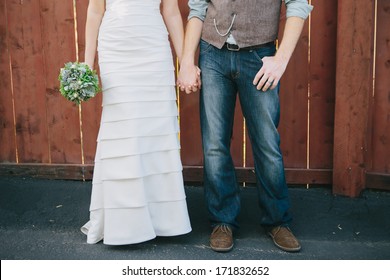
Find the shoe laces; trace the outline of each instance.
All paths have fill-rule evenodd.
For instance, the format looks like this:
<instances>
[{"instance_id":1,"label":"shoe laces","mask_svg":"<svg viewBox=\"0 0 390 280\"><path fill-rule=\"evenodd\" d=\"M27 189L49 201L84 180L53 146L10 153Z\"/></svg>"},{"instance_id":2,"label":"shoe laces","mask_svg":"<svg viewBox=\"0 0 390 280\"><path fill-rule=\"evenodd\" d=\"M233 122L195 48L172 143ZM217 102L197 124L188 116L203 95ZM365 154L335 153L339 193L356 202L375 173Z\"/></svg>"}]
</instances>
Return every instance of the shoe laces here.
<instances>
[{"instance_id":1,"label":"shoe laces","mask_svg":"<svg viewBox=\"0 0 390 280\"><path fill-rule=\"evenodd\" d=\"M214 234L215 232L220 231L224 233L230 233L232 232L231 228L228 225L222 224L220 225L215 226L212 233Z\"/></svg>"}]
</instances>

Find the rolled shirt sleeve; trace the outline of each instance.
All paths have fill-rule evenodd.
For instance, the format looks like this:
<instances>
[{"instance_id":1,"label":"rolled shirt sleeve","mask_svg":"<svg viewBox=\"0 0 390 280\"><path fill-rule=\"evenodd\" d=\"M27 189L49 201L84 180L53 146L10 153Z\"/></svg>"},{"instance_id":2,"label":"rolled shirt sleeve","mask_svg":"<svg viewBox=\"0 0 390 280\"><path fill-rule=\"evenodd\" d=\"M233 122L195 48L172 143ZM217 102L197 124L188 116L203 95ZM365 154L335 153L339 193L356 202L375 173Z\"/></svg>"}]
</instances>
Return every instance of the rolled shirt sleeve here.
<instances>
[{"instance_id":1,"label":"rolled shirt sleeve","mask_svg":"<svg viewBox=\"0 0 390 280\"><path fill-rule=\"evenodd\" d=\"M208 5L209 4L205 1L207 0L189 0L188 5L190 9L188 20L194 17L196 17L203 21L204 21L205 17L206 17L206 13Z\"/></svg>"},{"instance_id":2,"label":"rolled shirt sleeve","mask_svg":"<svg viewBox=\"0 0 390 280\"><path fill-rule=\"evenodd\" d=\"M303 19L306 19L312 10L313 6L309 4L307 0L285 0L286 10L286 17L290 17L294 16L299 17Z\"/></svg>"}]
</instances>

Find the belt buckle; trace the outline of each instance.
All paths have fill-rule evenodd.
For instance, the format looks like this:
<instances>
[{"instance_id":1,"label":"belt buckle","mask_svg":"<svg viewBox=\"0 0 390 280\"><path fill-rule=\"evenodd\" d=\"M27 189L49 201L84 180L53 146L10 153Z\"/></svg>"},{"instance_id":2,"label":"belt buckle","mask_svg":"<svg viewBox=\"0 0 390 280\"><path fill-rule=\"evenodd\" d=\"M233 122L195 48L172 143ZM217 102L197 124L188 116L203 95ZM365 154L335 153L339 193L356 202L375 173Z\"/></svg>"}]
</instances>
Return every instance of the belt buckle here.
<instances>
[{"instance_id":1,"label":"belt buckle","mask_svg":"<svg viewBox=\"0 0 390 280\"><path fill-rule=\"evenodd\" d=\"M233 51L239 51L240 49L241 48L237 45L226 43L226 46L228 50Z\"/></svg>"}]
</instances>

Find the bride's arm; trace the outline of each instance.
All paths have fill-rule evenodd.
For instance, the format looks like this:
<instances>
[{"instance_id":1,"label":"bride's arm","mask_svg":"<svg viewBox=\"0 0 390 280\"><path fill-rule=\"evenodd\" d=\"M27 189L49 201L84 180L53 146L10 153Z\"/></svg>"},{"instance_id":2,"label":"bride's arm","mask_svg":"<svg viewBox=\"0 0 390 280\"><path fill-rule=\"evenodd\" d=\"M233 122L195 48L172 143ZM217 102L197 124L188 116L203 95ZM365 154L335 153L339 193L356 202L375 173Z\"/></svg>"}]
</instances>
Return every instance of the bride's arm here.
<instances>
[{"instance_id":1,"label":"bride's arm","mask_svg":"<svg viewBox=\"0 0 390 280\"><path fill-rule=\"evenodd\" d=\"M183 46L184 34L183 23L180 11L178 5L178 0L162 0L162 14L163 18L168 30L174 48L179 61L181 61Z\"/></svg>"},{"instance_id":2,"label":"bride's arm","mask_svg":"<svg viewBox=\"0 0 390 280\"><path fill-rule=\"evenodd\" d=\"M105 0L90 0L89 2L87 14L86 27L85 51L85 62L92 70L94 63L97 47L97 40L100 26L105 9Z\"/></svg>"}]
</instances>

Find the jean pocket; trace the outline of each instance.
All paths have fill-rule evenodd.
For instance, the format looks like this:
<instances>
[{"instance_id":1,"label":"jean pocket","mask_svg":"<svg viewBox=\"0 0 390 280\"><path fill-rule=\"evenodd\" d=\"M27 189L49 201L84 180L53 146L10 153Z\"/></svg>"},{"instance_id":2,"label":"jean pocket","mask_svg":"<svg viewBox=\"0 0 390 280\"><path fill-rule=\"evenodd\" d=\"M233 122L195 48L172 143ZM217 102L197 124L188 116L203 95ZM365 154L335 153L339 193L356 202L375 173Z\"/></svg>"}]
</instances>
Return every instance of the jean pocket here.
<instances>
[{"instance_id":1,"label":"jean pocket","mask_svg":"<svg viewBox=\"0 0 390 280\"><path fill-rule=\"evenodd\" d=\"M201 39L200 42L200 54L204 54L210 51L213 47L212 45L205 41Z\"/></svg>"},{"instance_id":2,"label":"jean pocket","mask_svg":"<svg viewBox=\"0 0 390 280\"><path fill-rule=\"evenodd\" d=\"M276 51L275 47L266 47L264 48L260 48L251 50L251 52L255 57L258 61L262 62L262 58L266 57L267 56L274 56Z\"/></svg>"}]
</instances>

